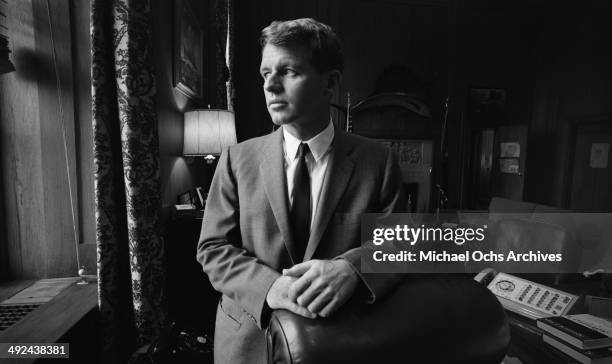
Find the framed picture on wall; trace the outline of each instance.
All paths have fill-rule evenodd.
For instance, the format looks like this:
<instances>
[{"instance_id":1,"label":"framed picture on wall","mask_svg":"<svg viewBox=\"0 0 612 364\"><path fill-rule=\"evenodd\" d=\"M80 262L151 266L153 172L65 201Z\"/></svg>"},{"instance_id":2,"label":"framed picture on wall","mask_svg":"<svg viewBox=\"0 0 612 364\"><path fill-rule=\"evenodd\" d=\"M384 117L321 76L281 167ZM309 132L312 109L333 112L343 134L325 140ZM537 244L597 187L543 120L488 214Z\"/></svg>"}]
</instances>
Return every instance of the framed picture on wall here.
<instances>
[{"instance_id":1,"label":"framed picture on wall","mask_svg":"<svg viewBox=\"0 0 612 364\"><path fill-rule=\"evenodd\" d=\"M498 120L503 119L505 116L507 99L507 92L505 89L497 88L469 88L469 112L472 117L483 119Z\"/></svg>"},{"instance_id":2,"label":"framed picture on wall","mask_svg":"<svg viewBox=\"0 0 612 364\"><path fill-rule=\"evenodd\" d=\"M431 188L431 170L433 162L433 140L392 139L374 139L387 147L394 153L399 166L402 177L404 190L409 199L410 204L409 209L413 212L425 212L429 211Z\"/></svg>"},{"instance_id":3,"label":"framed picture on wall","mask_svg":"<svg viewBox=\"0 0 612 364\"><path fill-rule=\"evenodd\" d=\"M203 32L202 27L196 16L195 9L191 0L174 0L174 44L173 67L173 84L176 89L188 97L193 98L201 98L203 87Z\"/></svg>"}]
</instances>

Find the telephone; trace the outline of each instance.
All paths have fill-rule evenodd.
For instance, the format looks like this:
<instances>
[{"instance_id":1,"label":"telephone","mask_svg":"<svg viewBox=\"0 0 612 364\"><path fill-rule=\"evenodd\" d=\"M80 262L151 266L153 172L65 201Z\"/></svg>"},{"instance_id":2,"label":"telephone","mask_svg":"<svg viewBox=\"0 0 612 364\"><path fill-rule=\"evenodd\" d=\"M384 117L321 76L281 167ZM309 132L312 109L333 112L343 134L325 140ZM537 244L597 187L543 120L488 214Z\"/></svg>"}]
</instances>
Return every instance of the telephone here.
<instances>
[{"instance_id":1,"label":"telephone","mask_svg":"<svg viewBox=\"0 0 612 364\"><path fill-rule=\"evenodd\" d=\"M578 296L565 292L537 283L508 274L502 272L498 273L494 270L490 268L486 268L474 277L475 280L484 284L488 283L487 288L494 293L504 308L508 310L532 319L536 319L553 316L567 315L578 300Z\"/></svg>"}]
</instances>

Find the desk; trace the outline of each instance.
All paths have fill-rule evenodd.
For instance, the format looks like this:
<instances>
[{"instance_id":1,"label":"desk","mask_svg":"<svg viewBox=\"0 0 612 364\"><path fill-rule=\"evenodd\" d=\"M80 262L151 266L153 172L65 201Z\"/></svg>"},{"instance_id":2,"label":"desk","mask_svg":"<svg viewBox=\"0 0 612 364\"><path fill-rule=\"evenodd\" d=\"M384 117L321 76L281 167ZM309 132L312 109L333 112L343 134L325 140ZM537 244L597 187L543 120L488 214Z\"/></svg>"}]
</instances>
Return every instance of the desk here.
<instances>
[{"instance_id":1,"label":"desk","mask_svg":"<svg viewBox=\"0 0 612 364\"><path fill-rule=\"evenodd\" d=\"M542 341L542 330L536 327L535 321L523 317L512 312L507 312L508 320L510 324L511 332L511 341L506 359L504 364L550 364L576 363L576 360L547 344ZM543 282L543 284L549 285L555 288L584 297L585 295L589 294L601 296L609 296L599 279L586 279L578 275L573 275L558 284L554 284L550 282ZM584 304L584 300L580 299L575 309L577 313L588 311ZM535 279L538 277L522 275L527 279L542 282L542 279ZM540 275L540 278L554 278L558 276L550 275Z\"/></svg>"},{"instance_id":2,"label":"desk","mask_svg":"<svg viewBox=\"0 0 612 364\"><path fill-rule=\"evenodd\" d=\"M542 331L535 326L535 322L521 317L511 312L507 312L511 330L511 341L506 358L503 363L511 364L515 363L530 364L550 364L576 363L576 361L547 344L542 341Z\"/></svg>"}]
</instances>

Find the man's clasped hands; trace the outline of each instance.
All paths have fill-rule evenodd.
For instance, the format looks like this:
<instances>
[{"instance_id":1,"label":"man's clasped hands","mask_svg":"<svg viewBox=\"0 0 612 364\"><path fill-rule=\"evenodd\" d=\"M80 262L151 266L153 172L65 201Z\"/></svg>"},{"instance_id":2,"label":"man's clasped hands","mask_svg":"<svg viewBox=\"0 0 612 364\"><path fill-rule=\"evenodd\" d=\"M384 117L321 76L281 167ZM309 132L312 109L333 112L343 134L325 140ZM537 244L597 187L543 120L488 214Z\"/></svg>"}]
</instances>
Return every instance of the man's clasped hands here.
<instances>
[{"instance_id":1,"label":"man's clasped hands","mask_svg":"<svg viewBox=\"0 0 612 364\"><path fill-rule=\"evenodd\" d=\"M344 259L336 259L332 260L311 260L297 264L288 269L283 269L282 274L272 285L267 294L266 301L270 309L285 309L307 318L328 317L350 298L357 287L358 277L349 262Z\"/></svg>"}]
</instances>

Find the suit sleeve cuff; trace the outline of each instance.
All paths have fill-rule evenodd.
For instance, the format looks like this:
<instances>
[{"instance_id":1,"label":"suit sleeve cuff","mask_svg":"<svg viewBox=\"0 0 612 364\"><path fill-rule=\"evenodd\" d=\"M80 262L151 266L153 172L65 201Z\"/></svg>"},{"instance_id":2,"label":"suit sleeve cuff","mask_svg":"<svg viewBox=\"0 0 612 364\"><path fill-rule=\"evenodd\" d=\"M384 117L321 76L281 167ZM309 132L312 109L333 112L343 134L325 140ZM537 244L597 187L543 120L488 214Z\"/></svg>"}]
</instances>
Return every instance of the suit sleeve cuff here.
<instances>
[{"instance_id":1,"label":"suit sleeve cuff","mask_svg":"<svg viewBox=\"0 0 612 364\"><path fill-rule=\"evenodd\" d=\"M278 278L281 275L277 273L266 276L266 281L262 288L265 288L261 291L264 293L261 299L259 306L256 311L256 317L254 317L255 323L259 329L264 329L269 325L270 316L272 311L268 305L266 300L268 292L273 284Z\"/></svg>"},{"instance_id":2,"label":"suit sleeve cuff","mask_svg":"<svg viewBox=\"0 0 612 364\"><path fill-rule=\"evenodd\" d=\"M352 268L362 283L362 286L365 292L363 295L364 301L368 304L372 304L381 297L393 290L398 283L406 277L404 274L396 273L363 273L360 271L361 261L361 256L362 248L354 248L338 256L336 259L344 259L349 262Z\"/></svg>"},{"instance_id":3,"label":"suit sleeve cuff","mask_svg":"<svg viewBox=\"0 0 612 364\"><path fill-rule=\"evenodd\" d=\"M353 249L337 257L336 259L342 259L348 262L351 268L358 278L359 282L358 287L356 292L356 296L361 300L369 304L374 302L376 300L376 296L373 290L368 284L366 277L361 273L358 267L360 266L360 253L358 249Z\"/></svg>"}]
</instances>

